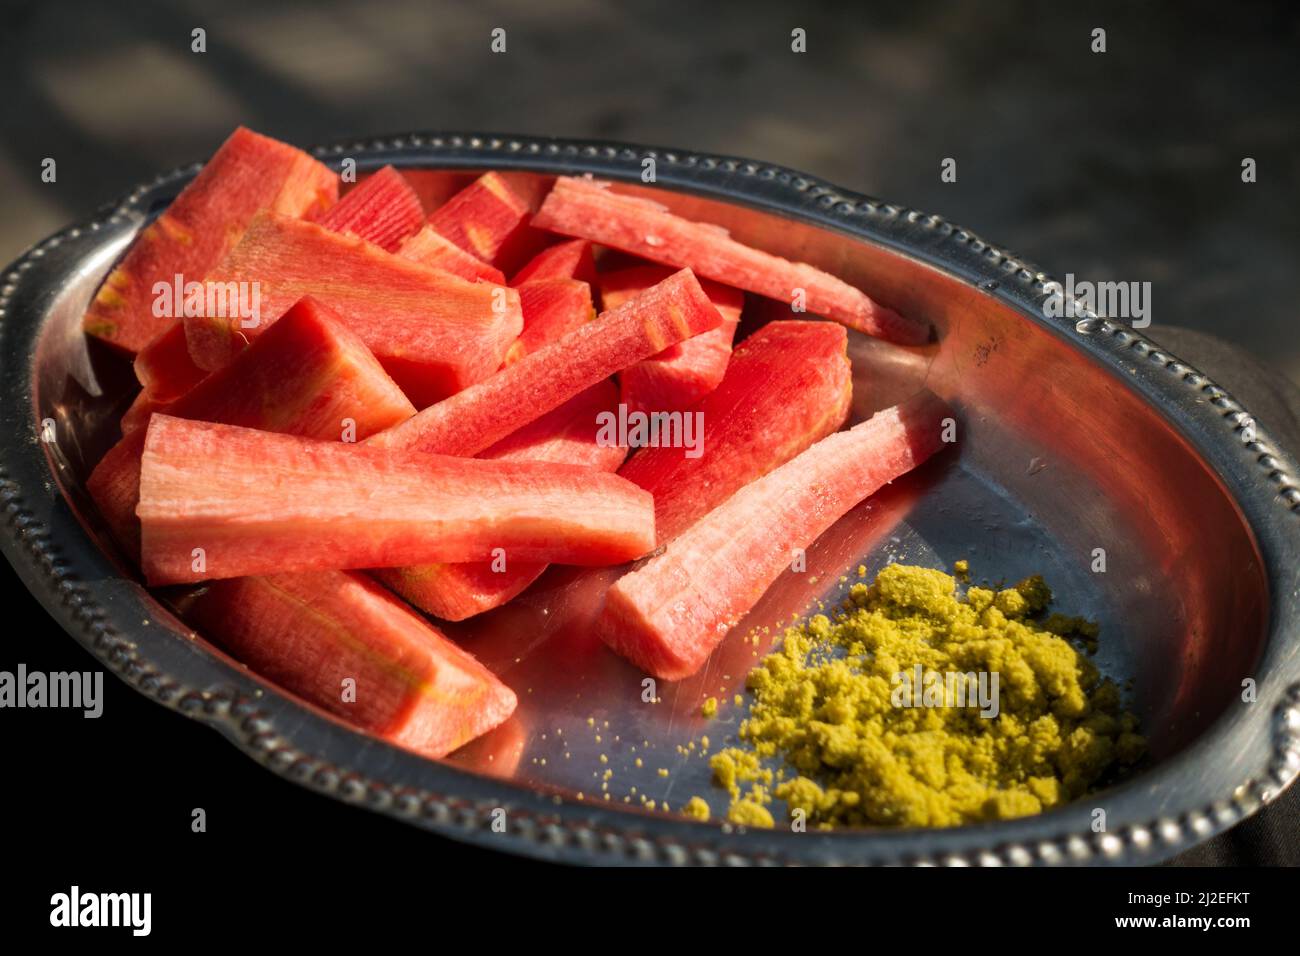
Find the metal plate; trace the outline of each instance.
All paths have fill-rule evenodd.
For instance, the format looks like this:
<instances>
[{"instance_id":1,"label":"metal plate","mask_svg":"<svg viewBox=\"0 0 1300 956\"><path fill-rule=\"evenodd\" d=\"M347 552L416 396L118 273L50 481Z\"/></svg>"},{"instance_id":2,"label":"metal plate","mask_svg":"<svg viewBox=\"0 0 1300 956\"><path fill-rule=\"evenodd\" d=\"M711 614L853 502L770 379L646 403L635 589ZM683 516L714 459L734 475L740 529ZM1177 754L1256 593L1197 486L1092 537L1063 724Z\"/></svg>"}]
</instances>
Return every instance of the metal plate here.
<instances>
[{"instance_id":1,"label":"metal plate","mask_svg":"<svg viewBox=\"0 0 1300 956\"><path fill-rule=\"evenodd\" d=\"M1106 792L1034 818L944 830L859 830L831 834L751 831L640 810L641 795L678 808L691 795L712 796L706 762L688 745L706 733L715 749L733 734L742 712L729 703L760 649L730 638L697 678L658 687L658 703L643 702L642 675L603 648L587 627L600 599L599 578L555 568L513 605L447 630L513 686L522 704L509 724L440 763L388 747L261 681L184 626L119 563L82 487L89 468L111 442L132 387L129 367L80 335L79 318L103 275L143 223L179 191L195 168L163 176L89 222L44 241L9 269L0 293L0 479L9 521L0 543L26 583L69 632L144 693L216 727L267 767L314 788L456 837L541 857L600 862L1101 863L1159 860L1234 823L1280 792L1300 768L1300 596L1300 501L1296 465L1264 432L1242 436L1245 411L1202 375L1114 321L1044 318L1044 274L943 220L848 193L795 172L748 161L608 144L484 136L413 136L317 149L326 161L354 156L363 170L392 162L408 170L426 199L446 196L483 167L511 170L520 186L544 186L548 174L592 171L694 217L724 224L743 241L823 267L940 329L938 345L907 351L853 335L856 418L925 386L953 402L963 419L961 447L864 503L827 533L809 554L808 575L783 578L732 635L784 620L842 589L841 575L861 562L874 570L890 559L938 565L969 556L977 577L999 582L1041 571L1057 589L1060 609L1100 620L1103 671L1128 679L1153 752L1149 767ZM697 714L706 695L725 700L719 718L705 723ZM750 298L744 329L762 321L772 308ZM657 157L658 184L638 182L646 154ZM1093 833L1091 810L1106 808L1108 832ZM1107 573L1090 571L1095 548L1107 551ZM40 441L40 422L53 419L56 443ZM1240 700L1247 677L1259 685L1257 702Z\"/></svg>"}]
</instances>

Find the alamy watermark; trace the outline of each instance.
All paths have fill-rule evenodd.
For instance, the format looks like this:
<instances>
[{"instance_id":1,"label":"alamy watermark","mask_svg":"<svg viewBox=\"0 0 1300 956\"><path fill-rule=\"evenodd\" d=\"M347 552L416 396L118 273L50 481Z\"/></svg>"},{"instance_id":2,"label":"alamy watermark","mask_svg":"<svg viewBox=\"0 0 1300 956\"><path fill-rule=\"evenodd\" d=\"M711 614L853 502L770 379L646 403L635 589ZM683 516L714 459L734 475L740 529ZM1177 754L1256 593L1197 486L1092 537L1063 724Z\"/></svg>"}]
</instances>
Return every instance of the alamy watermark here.
<instances>
[{"instance_id":1,"label":"alamy watermark","mask_svg":"<svg viewBox=\"0 0 1300 956\"><path fill-rule=\"evenodd\" d=\"M29 671L25 664L19 663L16 672L0 671L0 708L56 708L81 709L85 718L99 718L103 710L103 671L57 672Z\"/></svg>"},{"instance_id":2,"label":"alamy watermark","mask_svg":"<svg viewBox=\"0 0 1300 956\"><path fill-rule=\"evenodd\" d=\"M154 298L152 309L153 315L158 318L212 317L219 318L239 318L241 328L254 328L260 324L261 304L260 282L256 281L186 281L178 272L171 282L160 280L151 288Z\"/></svg>"},{"instance_id":3,"label":"alamy watermark","mask_svg":"<svg viewBox=\"0 0 1300 956\"><path fill-rule=\"evenodd\" d=\"M978 708L982 718L996 718L1000 712L999 697L999 672L943 672L927 671L919 663L910 671L900 671L893 676L891 702L897 708Z\"/></svg>"},{"instance_id":4,"label":"alamy watermark","mask_svg":"<svg viewBox=\"0 0 1300 956\"><path fill-rule=\"evenodd\" d=\"M596 441L601 447L620 446L630 448L683 448L685 458L700 458L703 453L704 412L700 411L647 412L641 411L629 411L626 404L620 403L616 411L602 411L596 415L597 430Z\"/></svg>"},{"instance_id":5,"label":"alamy watermark","mask_svg":"<svg viewBox=\"0 0 1300 956\"><path fill-rule=\"evenodd\" d=\"M1126 320L1134 328L1145 328L1150 325L1151 282L1104 282L1076 281L1074 273L1066 273L1064 286L1056 281L1048 281L1043 288L1048 297L1043 304L1043 313L1050 318L1083 318L1090 314L1114 320Z\"/></svg>"},{"instance_id":6,"label":"alamy watermark","mask_svg":"<svg viewBox=\"0 0 1300 956\"><path fill-rule=\"evenodd\" d=\"M148 936L151 931L151 892L105 893L82 892L79 886L73 884L68 893L57 893L51 896L50 925L54 927L117 927L130 928L134 936Z\"/></svg>"}]
</instances>

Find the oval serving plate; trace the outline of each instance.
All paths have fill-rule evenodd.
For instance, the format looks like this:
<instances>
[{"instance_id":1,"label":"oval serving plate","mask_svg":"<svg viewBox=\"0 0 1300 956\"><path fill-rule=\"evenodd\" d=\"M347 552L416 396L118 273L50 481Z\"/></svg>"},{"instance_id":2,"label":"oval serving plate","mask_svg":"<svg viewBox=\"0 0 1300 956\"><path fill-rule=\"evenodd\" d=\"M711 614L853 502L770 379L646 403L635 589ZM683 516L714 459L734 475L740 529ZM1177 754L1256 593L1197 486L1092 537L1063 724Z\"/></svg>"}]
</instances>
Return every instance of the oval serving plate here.
<instances>
[{"instance_id":1,"label":"oval serving plate","mask_svg":"<svg viewBox=\"0 0 1300 956\"><path fill-rule=\"evenodd\" d=\"M326 163L353 156L364 171L392 162L409 174L426 200L448 195L483 168L511 171L527 186L559 173L592 173L665 203L680 213L725 225L741 240L832 272L939 329L939 345L904 351L851 333L856 420L924 385L956 405L963 421L960 446L852 511L808 554L808 572L773 587L733 637L840 594L847 568L899 560L942 567L969 557L976 580L1002 581L1042 572L1057 592L1060 611L1094 617L1102 626L1099 667L1129 685L1152 755L1137 773L1097 795L1035 817L942 830L749 831L641 809L640 796L678 807L697 794L725 806L692 742L707 732L717 745L733 736L742 713L728 704L712 722L698 716L705 696L730 700L755 658L750 644L729 639L692 680L658 687L658 702L642 702L642 677L583 630L595 600L556 568L511 606L446 630L513 686L522 701L515 719L444 761L430 761L370 738L256 677L184 625L121 564L82 486L90 468L113 440L131 390L130 366L82 337L79 318L103 276L138 231L195 175L196 166L166 174L90 220L44 240L6 270L0 294L0 477L7 517L0 544L27 586L71 634L138 691L217 729L264 766L302 785L458 839L557 861L615 863L1053 864L1155 862L1229 827L1281 792L1300 769L1300 497L1296 465L1223 389L1133 331L1104 317L1046 318L1045 274L942 219L847 192L799 173L751 161L613 144L473 135L411 135L315 149ZM645 156L656 157L658 184L639 182ZM1106 809L1107 832L1092 832L1096 807ZM1241 701L1246 678L1258 684L1257 701ZM1091 571L1097 548L1106 551L1106 573Z\"/></svg>"}]
</instances>

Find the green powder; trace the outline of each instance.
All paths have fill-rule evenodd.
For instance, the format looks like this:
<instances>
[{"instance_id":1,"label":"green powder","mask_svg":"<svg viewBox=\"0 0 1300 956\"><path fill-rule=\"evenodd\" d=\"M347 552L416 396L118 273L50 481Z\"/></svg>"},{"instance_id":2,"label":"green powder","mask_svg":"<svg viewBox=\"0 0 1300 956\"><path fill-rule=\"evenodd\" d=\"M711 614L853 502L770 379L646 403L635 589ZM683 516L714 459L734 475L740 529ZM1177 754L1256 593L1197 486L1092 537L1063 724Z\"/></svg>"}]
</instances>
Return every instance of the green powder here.
<instances>
[{"instance_id":1,"label":"green powder","mask_svg":"<svg viewBox=\"0 0 1300 956\"><path fill-rule=\"evenodd\" d=\"M890 564L871 585L854 584L847 600L831 617L819 614L785 632L782 644L749 673L746 683L755 701L740 730L741 745L723 750L710 760L716 783L731 793L730 821L751 826L773 825L768 805L777 797L811 827L890 825L939 827L1029 815L1079 798L1118 769L1136 762L1146 750L1135 716L1123 709L1118 686L1102 676L1084 653L1096 647L1097 627L1089 621L1046 612L1053 595L1037 575L1003 591L972 587L959 596L954 578L936 570Z\"/></svg>"}]
</instances>

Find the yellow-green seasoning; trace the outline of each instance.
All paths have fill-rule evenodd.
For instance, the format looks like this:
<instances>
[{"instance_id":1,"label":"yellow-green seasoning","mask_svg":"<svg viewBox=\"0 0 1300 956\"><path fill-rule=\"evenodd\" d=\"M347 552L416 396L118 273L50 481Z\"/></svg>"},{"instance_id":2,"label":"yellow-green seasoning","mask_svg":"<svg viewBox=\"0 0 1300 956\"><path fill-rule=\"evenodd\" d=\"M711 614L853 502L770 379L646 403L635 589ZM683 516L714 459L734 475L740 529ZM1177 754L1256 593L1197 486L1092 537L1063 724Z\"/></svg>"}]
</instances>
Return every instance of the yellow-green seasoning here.
<instances>
[{"instance_id":1,"label":"yellow-green seasoning","mask_svg":"<svg viewBox=\"0 0 1300 956\"><path fill-rule=\"evenodd\" d=\"M715 782L730 792L729 821L752 826L772 826L772 798L784 799L792 815L812 827L868 825L947 826L1030 815L1080 797L1115 769L1137 762L1146 749L1134 716L1122 708L1118 685L1102 676L1080 648L1093 649L1098 635L1095 623L1047 612L1052 594L1040 576L999 591L971 586L960 596L953 577L933 569L890 564L871 585L854 584L843 606L786 631L781 645L749 673L746 684L755 699L749 716L740 727L740 744L710 758Z\"/></svg>"},{"instance_id":2,"label":"yellow-green seasoning","mask_svg":"<svg viewBox=\"0 0 1300 956\"><path fill-rule=\"evenodd\" d=\"M709 804L700 797L694 795L683 808L683 813L687 816L700 821L708 821L710 814Z\"/></svg>"}]
</instances>

